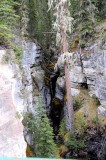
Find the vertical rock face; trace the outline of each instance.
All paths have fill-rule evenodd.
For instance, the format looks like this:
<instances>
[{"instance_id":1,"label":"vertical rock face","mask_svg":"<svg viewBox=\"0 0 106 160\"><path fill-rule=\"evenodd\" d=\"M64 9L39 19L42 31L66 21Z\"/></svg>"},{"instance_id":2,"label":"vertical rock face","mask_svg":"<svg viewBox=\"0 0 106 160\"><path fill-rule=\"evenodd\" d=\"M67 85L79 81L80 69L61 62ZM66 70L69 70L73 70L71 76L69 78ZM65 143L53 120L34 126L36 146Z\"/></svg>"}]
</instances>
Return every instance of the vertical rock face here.
<instances>
[{"instance_id":1,"label":"vertical rock face","mask_svg":"<svg viewBox=\"0 0 106 160\"><path fill-rule=\"evenodd\" d=\"M0 114L1 112L0 121L0 156L19 157L25 157L26 147L26 145L25 140L26 140L28 144L33 144L31 135L28 134L27 129L28 128L23 127L21 121L23 119L23 115L28 114L26 113L31 113L34 115L36 114L35 110L37 101L38 101L38 96L41 95L44 99L43 98L45 105L49 107L51 101L50 93L49 89L45 86L44 81L44 71L41 67L42 57L42 53L41 48L31 41L23 41L22 52L22 57L20 60L15 57L15 53L12 52L14 51L9 51L9 54L11 58L9 63L8 64L4 63L8 55L5 50L1 50L0 53ZM24 131L24 136L23 133L23 129Z\"/></svg>"},{"instance_id":2,"label":"vertical rock face","mask_svg":"<svg viewBox=\"0 0 106 160\"><path fill-rule=\"evenodd\" d=\"M84 49L77 52L68 53L67 55L68 59L68 67L70 68L70 72L71 88L72 96L75 96L80 93L80 88L84 87L90 91L89 94L93 97L95 97L99 99L100 105L98 108L98 114L100 114L104 116L106 116L106 42L104 45L100 46L100 41L98 42L96 42L87 48ZM60 86L62 81L64 81L64 76L60 76L62 77L58 77L56 84L56 97L58 94L59 99L61 100L61 97L59 97L61 94L62 96L62 90L57 86ZM60 70L64 64L65 59L64 61L61 55L58 60L56 65L55 67L56 69L57 65ZM63 88L65 88L65 85L63 85ZM60 78L61 80L61 81L59 80Z\"/></svg>"},{"instance_id":3,"label":"vertical rock face","mask_svg":"<svg viewBox=\"0 0 106 160\"><path fill-rule=\"evenodd\" d=\"M106 47L105 49L106 43L102 46L101 47L99 43L95 43L95 44L89 47L88 47L87 51L88 53L82 55L83 71L86 77L87 81L88 87L90 90L90 95L93 96L97 97L99 100L101 105L98 109L98 114L102 114L102 115L106 116Z\"/></svg>"},{"instance_id":4,"label":"vertical rock face","mask_svg":"<svg viewBox=\"0 0 106 160\"><path fill-rule=\"evenodd\" d=\"M51 100L50 89L45 86L44 79L44 71L41 66L42 60L42 51L40 47L36 44L30 40L28 41L23 41L23 45L22 48L23 52L22 57L20 60L21 61L20 68L19 67L19 66L15 64L13 66L15 74L16 73L18 73L14 76L16 77L14 85L13 95L13 99L16 106L17 106L18 112L22 116L24 112L24 117L28 117L26 116L30 113L32 113L35 117L36 113L36 105L40 96L44 97L43 98L43 101L48 111L49 112ZM24 125L24 135L25 139L29 145L33 145L32 138L32 134L31 136L28 132L28 130ZM24 109L22 109L23 107L24 105Z\"/></svg>"},{"instance_id":5,"label":"vertical rock face","mask_svg":"<svg viewBox=\"0 0 106 160\"><path fill-rule=\"evenodd\" d=\"M50 93L49 88L46 87L44 81L44 71L41 66L42 60L42 52L41 48L34 43L35 42L27 41L29 42L24 42L23 48L22 63L22 70L21 74L19 74L20 79L21 77L21 83L19 91L22 96L24 103L24 112L29 112L35 114L34 112L36 104L37 98L40 94L43 98L44 102L47 107L49 107L51 101L50 97Z\"/></svg>"},{"instance_id":6,"label":"vertical rock face","mask_svg":"<svg viewBox=\"0 0 106 160\"><path fill-rule=\"evenodd\" d=\"M17 112L17 108L14 103L13 100L12 89L14 85L14 78L13 80L14 75L13 71L10 67L9 64L3 64L3 56L5 56L6 52L6 50L0 50L0 156L11 157L26 157L26 143L24 140L23 131L23 127L21 122L18 117Z\"/></svg>"}]
</instances>

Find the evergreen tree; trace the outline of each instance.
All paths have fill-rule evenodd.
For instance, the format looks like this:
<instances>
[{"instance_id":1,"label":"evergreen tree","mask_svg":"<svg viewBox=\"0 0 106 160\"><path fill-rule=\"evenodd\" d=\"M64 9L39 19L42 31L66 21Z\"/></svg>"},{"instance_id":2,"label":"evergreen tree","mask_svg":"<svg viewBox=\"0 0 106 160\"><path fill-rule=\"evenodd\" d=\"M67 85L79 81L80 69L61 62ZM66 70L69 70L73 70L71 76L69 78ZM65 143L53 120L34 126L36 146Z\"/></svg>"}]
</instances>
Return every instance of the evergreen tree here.
<instances>
[{"instance_id":1,"label":"evergreen tree","mask_svg":"<svg viewBox=\"0 0 106 160\"><path fill-rule=\"evenodd\" d=\"M39 128L39 137L37 143L37 144L34 145L36 146L35 148L35 152L37 157L41 157L48 158L46 157L50 158L52 157L53 158L56 154L56 146L53 140L53 130L49 123L50 123L49 120L46 115L42 118ZM36 143L36 139L35 138L35 142Z\"/></svg>"},{"instance_id":2,"label":"evergreen tree","mask_svg":"<svg viewBox=\"0 0 106 160\"><path fill-rule=\"evenodd\" d=\"M51 43L51 34L49 34L47 33L51 31L51 13L46 11L48 10L47 0L30 0L28 5L29 11L29 21L28 30L30 34L31 38L36 38L38 42L42 45L43 49L49 48L49 47Z\"/></svg>"},{"instance_id":3,"label":"evergreen tree","mask_svg":"<svg viewBox=\"0 0 106 160\"><path fill-rule=\"evenodd\" d=\"M42 102L41 98L39 98L38 102L37 102L35 110L36 114L35 116L31 114L30 115L27 121L27 126L29 130L29 132L33 135L34 151L36 157L48 158L53 157L56 155L56 146L53 139L53 130L51 126L50 127L50 123L43 105Z\"/></svg>"},{"instance_id":4,"label":"evergreen tree","mask_svg":"<svg viewBox=\"0 0 106 160\"><path fill-rule=\"evenodd\" d=\"M29 0L15 0L18 1L19 5L20 4L18 8L17 9L18 14L20 18L20 36L21 34L22 38L28 36L28 31L27 33L28 28L28 24L29 20L28 17L29 13L28 6L29 2L28 4Z\"/></svg>"},{"instance_id":5,"label":"evergreen tree","mask_svg":"<svg viewBox=\"0 0 106 160\"><path fill-rule=\"evenodd\" d=\"M98 21L105 20L106 18L106 0L91 0L94 5L95 5L97 10L96 14L97 18Z\"/></svg>"},{"instance_id":6,"label":"evergreen tree","mask_svg":"<svg viewBox=\"0 0 106 160\"><path fill-rule=\"evenodd\" d=\"M13 8L17 5L19 4L16 2L13 1L15 0L0 0L0 43L7 43L9 39L13 37L12 29L13 29L19 17L16 13L15 9Z\"/></svg>"},{"instance_id":7,"label":"evergreen tree","mask_svg":"<svg viewBox=\"0 0 106 160\"><path fill-rule=\"evenodd\" d=\"M86 46L87 43L92 36L92 33L94 33L94 29L95 23L96 22L95 19L95 5L90 1L92 0L80 0L80 9L78 15L79 13L78 21L79 23L78 28L80 41L80 45L82 48Z\"/></svg>"},{"instance_id":8,"label":"evergreen tree","mask_svg":"<svg viewBox=\"0 0 106 160\"><path fill-rule=\"evenodd\" d=\"M68 0L48 0L48 4L49 8L53 7L54 11L55 21L53 24L54 28L57 32L56 39L57 39L57 43L59 46L59 42L60 42L62 50L63 53L66 54L66 61L64 65L65 74L66 84L67 103L68 117L67 116L69 126L68 128L73 134L74 130L74 114L72 100L71 89L71 85L70 74L68 66L68 60L67 56L68 48L67 37L67 33L71 33L72 27L72 22L73 18L70 15L69 7L70 5L70 1Z\"/></svg>"}]
</instances>

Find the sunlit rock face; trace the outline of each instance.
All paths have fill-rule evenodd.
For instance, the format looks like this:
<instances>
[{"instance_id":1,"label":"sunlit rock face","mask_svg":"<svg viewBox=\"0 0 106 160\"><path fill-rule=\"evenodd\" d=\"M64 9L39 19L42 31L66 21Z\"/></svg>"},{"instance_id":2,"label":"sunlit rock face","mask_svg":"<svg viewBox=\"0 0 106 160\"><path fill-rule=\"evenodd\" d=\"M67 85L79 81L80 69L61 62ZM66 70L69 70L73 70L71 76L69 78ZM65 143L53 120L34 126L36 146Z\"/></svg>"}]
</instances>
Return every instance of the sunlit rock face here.
<instances>
[{"instance_id":1,"label":"sunlit rock face","mask_svg":"<svg viewBox=\"0 0 106 160\"><path fill-rule=\"evenodd\" d=\"M79 94L80 93L80 89L85 88L85 89L89 89L89 92L90 96L95 97L99 100L100 104L100 105L97 110L98 114L105 116L106 116L106 43L103 43L105 44L101 46L100 43L102 41L99 41L94 43L88 47L84 49L69 53L68 53L67 57L68 61L68 65L70 72L71 88L71 92L72 96L75 96ZM56 84L56 96L59 95L58 98L61 100L64 97L62 96L60 98L60 94L61 95L63 95L63 91L60 86L59 88L58 86L61 85L62 81L64 82L65 81L64 76L60 76L62 77L58 77ZM61 69L64 63L64 61L61 56L59 58L56 65L55 66L55 70L58 65L59 70L60 69ZM63 85L62 88L65 88L65 85ZM60 80L61 78L61 82Z\"/></svg>"},{"instance_id":2,"label":"sunlit rock face","mask_svg":"<svg viewBox=\"0 0 106 160\"><path fill-rule=\"evenodd\" d=\"M16 101L14 99L13 101L14 94L13 96L14 90L14 84L15 82L13 70L12 71L11 65L7 64L4 64L3 59L6 53L6 50L1 49L0 52L0 156L5 157L26 157L26 143L24 139L23 132L23 126L19 118L17 110L17 107L14 102Z\"/></svg>"},{"instance_id":3,"label":"sunlit rock face","mask_svg":"<svg viewBox=\"0 0 106 160\"><path fill-rule=\"evenodd\" d=\"M84 87L87 89L89 89L89 92L90 96L98 98L100 105L97 110L100 115L106 116L106 47L105 49L106 43L102 46L99 45L100 41L86 48L85 50L81 50L81 51L77 53L77 52L74 53L74 57L76 61L75 60L74 67L73 65L70 69L70 76L72 89L72 93L73 93L73 89L81 91L80 90L80 88ZM75 91L74 92L75 94Z\"/></svg>"},{"instance_id":4,"label":"sunlit rock face","mask_svg":"<svg viewBox=\"0 0 106 160\"><path fill-rule=\"evenodd\" d=\"M101 105L99 106L98 110L98 114L100 114L106 116L106 47L105 49L106 43L102 46L101 47L99 43L100 42L96 43L87 48L87 52L86 54L82 53L82 60L83 68L83 72L85 75L87 82L88 87L90 91L90 95L99 99Z\"/></svg>"},{"instance_id":5,"label":"sunlit rock face","mask_svg":"<svg viewBox=\"0 0 106 160\"><path fill-rule=\"evenodd\" d=\"M8 63L6 62L7 56L6 50L0 50L0 114L1 112L0 121L0 156L17 157L25 157L26 147L25 139L28 144L32 145L32 137L27 131L27 129L24 125L23 127L21 122L23 118L24 118L26 114L31 113L36 116L35 107L36 109L36 103L40 94L43 98L43 101L48 108L48 113L49 111L51 99L49 88L46 87L44 83L44 71L41 67L42 57L42 53L41 48L31 41L23 41L22 52L22 57L18 60L14 52L9 50L9 59Z\"/></svg>"}]
</instances>

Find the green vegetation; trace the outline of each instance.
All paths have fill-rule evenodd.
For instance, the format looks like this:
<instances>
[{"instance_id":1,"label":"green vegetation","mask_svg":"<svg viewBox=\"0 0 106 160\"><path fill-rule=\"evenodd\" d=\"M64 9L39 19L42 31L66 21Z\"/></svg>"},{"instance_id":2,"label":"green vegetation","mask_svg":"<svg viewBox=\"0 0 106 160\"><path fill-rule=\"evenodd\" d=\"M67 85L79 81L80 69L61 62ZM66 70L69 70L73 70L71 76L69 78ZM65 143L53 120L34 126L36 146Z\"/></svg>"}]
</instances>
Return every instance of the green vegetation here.
<instances>
[{"instance_id":1,"label":"green vegetation","mask_svg":"<svg viewBox=\"0 0 106 160\"><path fill-rule=\"evenodd\" d=\"M21 32L26 36L30 36L30 37L35 39L36 38L41 45L42 45L45 50L46 47L46 49L50 47L50 45L54 45L55 38L55 34L53 34L47 32L53 31L51 22L55 21L54 20L52 11L47 12L48 9L47 0L29 0L31 1L25 0L3 0L1 1L0 2L0 35L1 41L0 43L9 43L9 38L10 40L13 36L13 28L15 28L17 24L20 25ZM71 4L69 8L71 14L74 19L73 24L73 32L78 34L80 42L81 47L85 47L90 38L92 39L92 33L94 33L94 25L95 27L97 21L103 21L106 17L106 5L105 0L70 0ZM29 16L29 21L28 19ZM18 21L19 23L16 22ZM27 25L28 22L28 27Z\"/></svg>"},{"instance_id":2,"label":"green vegetation","mask_svg":"<svg viewBox=\"0 0 106 160\"><path fill-rule=\"evenodd\" d=\"M55 35L54 31L52 27L52 22L54 22L56 18L53 18L53 11L46 12L48 9L47 0L0 0L0 44L4 44L9 45L13 50L15 54L13 58L15 59L14 62L20 64L20 60L22 56L22 49L17 45L13 44L14 33L17 27L18 28L16 32L20 32L20 36L25 36L32 39L37 40L43 48L44 50L48 50L45 57L51 60L51 55L47 55L50 53L50 47L53 48L52 57L54 53L55 43ZM71 4L69 8L71 15L74 19L73 24L73 31L72 35L78 37L77 41L82 48L86 47L90 43L91 43L94 38L95 32L99 31L96 38L101 38L102 46L104 45L106 35L105 28L99 29L95 29L96 24L103 22L106 18L106 0L70 0ZM73 103L75 114L79 110L78 114L75 117L75 135L68 132L66 128L66 117L61 120L58 136L63 142L57 141L68 149L80 149L84 147L84 133L87 127L87 122L89 126L93 124L95 126L99 125L99 120L96 114L96 110L97 110L96 106L98 106L100 102L96 99L90 99L87 92L87 95L84 93L84 98L77 97L73 97ZM35 107L35 115L31 114L26 114L23 123L28 128L28 132L32 135L33 143L33 148L34 156L38 157L51 158L56 157L58 150L56 145L53 139L54 138L53 131L53 127L51 127L50 122L47 116L45 107L42 102L40 97ZM50 86L50 74L46 73L45 79L46 85ZM3 58L4 63L8 62L11 56L8 52ZM55 61L51 63L51 65L46 66L53 72ZM58 107L61 103L54 98L53 104ZM58 56L62 47L58 48L57 55L52 58L56 59L54 57ZM21 118L21 115L17 112L15 117ZM86 105L84 107L83 100L81 100L85 98ZM67 33L69 39L71 39L69 33ZM36 96L39 95L36 91ZM23 44L20 43L19 46Z\"/></svg>"},{"instance_id":3,"label":"green vegetation","mask_svg":"<svg viewBox=\"0 0 106 160\"><path fill-rule=\"evenodd\" d=\"M105 20L106 16L106 1L104 0L100 1L102 0L92 0L92 2L96 7L96 17L98 21Z\"/></svg>"},{"instance_id":4,"label":"green vegetation","mask_svg":"<svg viewBox=\"0 0 106 160\"><path fill-rule=\"evenodd\" d=\"M50 127L50 122L46 114L45 108L43 107L45 107L42 102L41 98L39 98L38 103L37 102L35 110L36 114L35 116L31 114L30 114L28 118L27 116L27 120L26 124L29 131L29 133L31 133L33 137L34 148L33 148L35 156L38 157L46 158L50 158L50 157L52 158L56 156L57 150L55 142L54 144L53 135L53 130L51 126Z\"/></svg>"},{"instance_id":5,"label":"green vegetation","mask_svg":"<svg viewBox=\"0 0 106 160\"><path fill-rule=\"evenodd\" d=\"M70 150L70 148L73 149L80 149L85 147L84 140L80 140L75 137L74 135L69 132L67 134L67 139L65 140L65 144Z\"/></svg>"},{"instance_id":6,"label":"green vegetation","mask_svg":"<svg viewBox=\"0 0 106 160\"><path fill-rule=\"evenodd\" d=\"M92 123L95 125L99 125L99 120L98 116L96 116L92 119Z\"/></svg>"},{"instance_id":7,"label":"green vegetation","mask_svg":"<svg viewBox=\"0 0 106 160\"><path fill-rule=\"evenodd\" d=\"M75 119L75 123L76 133L80 135L81 137L83 135L86 128L86 123L83 115L79 113L76 117Z\"/></svg>"},{"instance_id":8,"label":"green vegetation","mask_svg":"<svg viewBox=\"0 0 106 160\"><path fill-rule=\"evenodd\" d=\"M73 105L74 111L78 110L79 109L83 106L83 102L82 99L81 99L78 97L73 97Z\"/></svg>"},{"instance_id":9,"label":"green vegetation","mask_svg":"<svg viewBox=\"0 0 106 160\"><path fill-rule=\"evenodd\" d=\"M21 60L20 59L22 55L22 50L19 48L15 46L13 46L13 49L17 60Z\"/></svg>"},{"instance_id":10,"label":"green vegetation","mask_svg":"<svg viewBox=\"0 0 106 160\"><path fill-rule=\"evenodd\" d=\"M66 126L66 120L67 119L63 118L60 125L59 133L58 135L62 138L62 142L68 149L72 148L70 149L80 149L85 147L85 143L84 145L85 140L84 137L82 139L82 133L84 133L85 127L85 123L83 119L81 118L83 117L81 117L77 119L75 129L75 134L70 133L72 132L67 131ZM78 133L80 136L77 138Z\"/></svg>"},{"instance_id":11,"label":"green vegetation","mask_svg":"<svg viewBox=\"0 0 106 160\"><path fill-rule=\"evenodd\" d=\"M64 117L61 121L59 129L59 136L63 138L64 140L64 137L67 131L66 128L66 118Z\"/></svg>"},{"instance_id":12,"label":"green vegetation","mask_svg":"<svg viewBox=\"0 0 106 160\"><path fill-rule=\"evenodd\" d=\"M80 3L79 20L78 18L79 24L78 28L79 32L79 39L80 45L82 48L86 47L87 43L87 41L88 43L90 39L91 40L93 32L94 33L95 17L95 7L90 0L81 0Z\"/></svg>"},{"instance_id":13,"label":"green vegetation","mask_svg":"<svg viewBox=\"0 0 106 160\"><path fill-rule=\"evenodd\" d=\"M28 30L30 34L30 37L34 39L35 38L36 38L38 42L42 45L43 49L45 49L49 48L49 47L51 43L52 34L48 33L51 31L51 13L47 11L48 9L48 7L47 0L30 0L28 5L29 11L29 17Z\"/></svg>"},{"instance_id":14,"label":"green vegetation","mask_svg":"<svg viewBox=\"0 0 106 160\"><path fill-rule=\"evenodd\" d=\"M94 29L97 24L97 22L102 22L106 17L106 4L105 0L74 0L70 0L71 4L70 7L70 11L74 19L73 28L73 33L76 33L79 37L79 42L81 47L83 48L87 46L89 42L91 42L94 38L95 31ZM73 43L72 41L71 43Z\"/></svg>"},{"instance_id":15,"label":"green vegetation","mask_svg":"<svg viewBox=\"0 0 106 160\"><path fill-rule=\"evenodd\" d=\"M98 98L94 97L93 100L95 104L95 105L99 106L100 104L100 102Z\"/></svg>"},{"instance_id":16,"label":"green vegetation","mask_svg":"<svg viewBox=\"0 0 106 160\"><path fill-rule=\"evenodd\" d=\"M13 37L13 34L12 30L15 26L15 24L16 24L19 17L16 13L15 9L13 8L17 5L19 4L13 0L8 0L10 1L6 0L1 0L0 3L0 41L1 45L3 43L9 43L9 39Z\"/></svg>"}]
</instances>

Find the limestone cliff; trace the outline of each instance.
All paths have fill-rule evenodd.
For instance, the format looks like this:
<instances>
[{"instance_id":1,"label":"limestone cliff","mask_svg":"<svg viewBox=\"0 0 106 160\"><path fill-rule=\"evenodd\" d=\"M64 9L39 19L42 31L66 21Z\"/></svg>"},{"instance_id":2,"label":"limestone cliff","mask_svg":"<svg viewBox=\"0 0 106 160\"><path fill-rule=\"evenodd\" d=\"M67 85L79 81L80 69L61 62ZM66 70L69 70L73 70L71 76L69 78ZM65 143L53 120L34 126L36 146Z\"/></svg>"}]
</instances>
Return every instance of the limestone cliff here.
<instances>
[{"instance_id":1,"label":"limestone cliff","mask_svg":"<svg viewBox=\"0 0 106 160\"><path fill-rule=\"evenodd\" d=\"M17 108L19 104L16 105L16 101L13 100L15 95L14 94L13 89L14 91L14 84L16 79L14 77L14 72L11 65L9 64L4 64L3 62L3 58L4 58L6 54L6 50L2 48L0 50L0 116L1 114L0 119L0 156L5 157L22 157L26 157L26 143L24 139L23 132L23 126L20 120L19 120ZM20 105L21 111L22 109Z\"/></svg>"}]
</instances>

